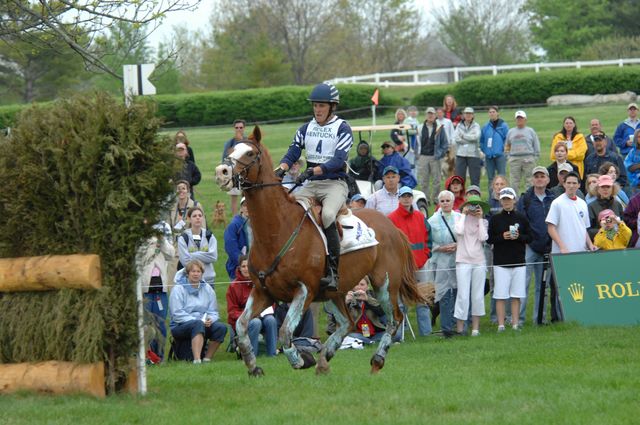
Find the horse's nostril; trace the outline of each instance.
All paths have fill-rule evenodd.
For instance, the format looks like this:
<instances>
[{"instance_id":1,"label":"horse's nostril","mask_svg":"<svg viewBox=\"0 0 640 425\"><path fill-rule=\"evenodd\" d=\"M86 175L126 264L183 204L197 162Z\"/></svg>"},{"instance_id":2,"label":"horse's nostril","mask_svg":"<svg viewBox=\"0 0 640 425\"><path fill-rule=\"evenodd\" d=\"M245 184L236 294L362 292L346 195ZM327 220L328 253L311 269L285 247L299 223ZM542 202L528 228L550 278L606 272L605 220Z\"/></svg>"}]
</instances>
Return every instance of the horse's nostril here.
<instances>
[{"instance_id":1,"label":"horse's nostril","mask_svg":"<svg viewBox=\"0 0 640 425\"><path fill-rule=\"evenodd\" d=\"M225 168L222 172L223 175L227 175L228 174L228 170L226 169Z\"/></svg>"}]
</instances>

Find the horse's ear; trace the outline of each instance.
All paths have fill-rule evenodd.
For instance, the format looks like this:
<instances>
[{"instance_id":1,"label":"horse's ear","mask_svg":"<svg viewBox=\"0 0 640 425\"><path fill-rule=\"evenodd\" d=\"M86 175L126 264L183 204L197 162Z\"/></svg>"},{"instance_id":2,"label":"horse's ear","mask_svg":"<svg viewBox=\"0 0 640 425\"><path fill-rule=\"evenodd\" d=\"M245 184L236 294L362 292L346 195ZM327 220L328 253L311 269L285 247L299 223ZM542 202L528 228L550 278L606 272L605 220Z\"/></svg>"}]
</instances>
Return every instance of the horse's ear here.
<instances>
[{"instance_id":1,"label":"horse's ear","mask_svg":"<svg viewBox=\"0 0 640 425\"><path fill-rule=\"evenodd\" d=\"M249 138L259 144L261 141L262 136L261 135L261 131L259 126L257 125L256 125L253 130L252 134L249 137Z\"/></svg>"}]
</instances>

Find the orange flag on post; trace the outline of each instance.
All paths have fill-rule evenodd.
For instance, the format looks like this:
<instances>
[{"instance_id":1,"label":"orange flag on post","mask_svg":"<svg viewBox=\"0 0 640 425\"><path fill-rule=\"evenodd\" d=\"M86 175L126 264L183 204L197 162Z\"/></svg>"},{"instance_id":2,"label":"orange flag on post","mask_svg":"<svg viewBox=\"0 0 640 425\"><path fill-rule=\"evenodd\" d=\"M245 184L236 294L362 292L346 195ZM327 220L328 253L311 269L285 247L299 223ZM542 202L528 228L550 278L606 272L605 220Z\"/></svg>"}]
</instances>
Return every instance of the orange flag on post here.
<instances>
[{"instance_id":1,"label":"orange flag on post","mask_svg":"<svg viewBox=\"0 0 640 425\"><path fill-rule=\"evenodd\" d=\"M371 99L372 103L377 106L379 103L379 89L376 89Z\"/></svg>"}]
</instances>

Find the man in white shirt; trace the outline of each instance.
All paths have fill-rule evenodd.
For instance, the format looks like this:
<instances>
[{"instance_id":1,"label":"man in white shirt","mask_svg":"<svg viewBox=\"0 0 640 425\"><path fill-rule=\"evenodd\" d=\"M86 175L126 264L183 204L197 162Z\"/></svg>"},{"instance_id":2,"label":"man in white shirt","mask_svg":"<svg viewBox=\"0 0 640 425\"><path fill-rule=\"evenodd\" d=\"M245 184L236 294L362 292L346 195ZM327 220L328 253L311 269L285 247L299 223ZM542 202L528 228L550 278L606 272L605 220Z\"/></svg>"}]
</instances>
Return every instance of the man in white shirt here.
<instances>
[{"instance_id":1,"label":"man in white shirt","mask_svg":"<svg viewBox=\"0 0 640 425\"><path fill-rule=\"evenodd\" d=\"M386 216L397 209L398 205L398 198L397 194L399 187L400 177L398 168L394 166L386 166L383 171L383 187L371 195L368 199L365 207L374 209L379 211Z\"/></svg>"},{"instance_id":2,"label":"man in white shirt","mask_svg":"<svg viewBox=\"0 0 640 425\"><path fill-rule=\"evenodd\" d=\"M597 249L593 244L586 230L590 225L589 215L586 202L577 196L577 192L580 185L580 177L574 172L570 172L565 178L564 185L565 189L565 193L556 198L552 203L548 214L546 218L547 228L549 234L552 240L552 254L557 253L567 253L584 251L586 250L593 251Z\"/></svg>"}]
</instances>

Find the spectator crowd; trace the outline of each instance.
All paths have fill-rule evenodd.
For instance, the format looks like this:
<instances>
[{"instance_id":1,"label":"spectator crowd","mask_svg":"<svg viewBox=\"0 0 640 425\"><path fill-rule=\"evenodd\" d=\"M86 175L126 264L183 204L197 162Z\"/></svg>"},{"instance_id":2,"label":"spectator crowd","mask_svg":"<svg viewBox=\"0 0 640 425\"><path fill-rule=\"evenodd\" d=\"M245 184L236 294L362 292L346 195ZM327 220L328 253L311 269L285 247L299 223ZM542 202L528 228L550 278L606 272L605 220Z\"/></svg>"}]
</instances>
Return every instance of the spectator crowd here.
<instances>
[{"instance_id":1,"label":"spectator crowd","mask_svg":"<svg viewBox=\"0 0 640 425\"><path fill-rule=\"evenodd\" d=\"M582 133L575 118L567 115L552 138L549 158L541 159L541 143L524 110L514 112L515 127L509 128L496 105L488 108L486 122L480 124L472 107L459 108L454 97L447 95L441 108L427 107L421 120L417 107L396 110L394 123L408 125L410 130L394 129L380 146L382 155L377 160L366 140L358 143L348 164L349 178L377 183L372 194L359 194L356 184L348 184L350 209L372 208L385 215L409 238L420 283L431 282L435 288L435 310L421 304L416 307L419 335L430 335L438 314L443 337L467 334L480 336L480 318L486 314L485 295L490 293L490 317L500 334L509 326L519 332L525 323L530 283L533 279L533 322L539 324L561 320L560 308L551 273L547 273L549 254L639 247L638 218L640 211L640 125L637 104L629 103L626 117L608 137L597 117L589 121L588 132ZM175 134L176 155L183 164L175 179L176 201L163 222L157 225L159 233L140 249L140 277L149 311L159 333L166 337L167 311L176 356L197 363L210 361L227 332L216 301L214 264L218 259L218 244L205 219L205 213L193 192L202 177L184 131ZM251 226L244 198L239 189L230 192L233 218L224 231L224 248L227 254L226 271L231 284L226 295L228 314L227 321L233 341L236 323L247 302L251 288L247 258L252 242ZM347 294L346 302L356 328L349 336L366 344L380 339L384 328L385 316L365 278ZM260 353L259 335L263 338L266 355L276 355L278 329L287 306L283 304L270 307L250 322L248 332L254 354ZM318 338L318 309L305 315L296 338ZM245 121L234 120L234 136L223 146L223 160L237 142L244 139ZM296 178L306 168L304 159L293 162L284 183L297 190ZM433 213L426 217L418 210L414 197L414 188L421 188ZM150 354L164 358L160 336L150 342ZM479 187L482 174L487 176L486 193Z\"/></svg>"}]
</instances>

